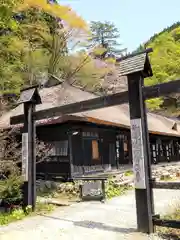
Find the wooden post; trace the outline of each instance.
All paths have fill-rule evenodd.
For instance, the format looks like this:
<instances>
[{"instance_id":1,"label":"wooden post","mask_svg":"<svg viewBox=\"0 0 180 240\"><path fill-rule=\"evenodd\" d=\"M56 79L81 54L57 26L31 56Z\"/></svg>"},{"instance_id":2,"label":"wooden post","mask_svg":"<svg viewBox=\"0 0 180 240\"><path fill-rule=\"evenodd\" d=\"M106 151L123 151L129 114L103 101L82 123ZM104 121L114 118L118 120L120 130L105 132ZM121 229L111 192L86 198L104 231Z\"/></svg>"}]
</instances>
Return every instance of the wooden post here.
<instances>
[{"instance_id":1,"label":"wooden post","mask_svg":"<svg viewBox=\"0 0 180 240\"><path fill-rule=\"evenodd\" d=\"M26 149L23 149L23 154L22 158L23 162L22 163L23 167L22 169L22 173L24 177L24 206L26 206L31 205L34 210L35 204L35 200L34 191L35 193L34 187L36 187L36 181L34 184L35 176L34 165L35 161L34 154L34 136L35 134L33 129L34 129L33 113L34 107L32 103L24 103L24 128L22 138L23 145L22 147L26 146Z\"/></svg>"},{"instance_id":2,"label":"wooden post","mask_svg":"<svg viewBox=\"0 0 180 240\"><path fill-rule=\"evenodd\" d=\"M24 105L24 127L22 135L22 176L24 181L23 188L23 207L26 208L29 204L30 206L31 204L33 212L35 210L36 200L36 167L35 136L35 124L34 117L35 105L41 103L41 101L37 88L33 87L26 89L22 89L19 103L23 103Z\"/></svg>"},{"instance_id":3,"label":"wooden post","mask_svg":"<svg viewBox=\"0 0 180 240\"><path fill-rule=\"evenodd\" d=\"M131 132L132 149L133 161L133 165L135 177L135 193L136 199L137 221L138 231L145 233L153 233L153 225L152 216L154 211L153 202L153 198L152 191L150 186L151 172L151 163L149 145L149 138L147 126L147 122L145 105L143 96L142 91L142 87L144 84L144 80L140 72L136 72L138 73L133 73L128 75L128 80L129 100L130 110Z\"/></svg>"},{"instance_id":4,"label":"wooden post","mask_svg":"<svg viewBox=\"0 0 180 240\"><path fill-rule=\"evenodd\" d=\"M73 147L72 138L72 132L70 131L68 132L68 136L69 150L69 154L70 168L70 178L72 179L74 176L74 172L73 157L73 152L72 145Z\"/></svg>"}]
</instances>

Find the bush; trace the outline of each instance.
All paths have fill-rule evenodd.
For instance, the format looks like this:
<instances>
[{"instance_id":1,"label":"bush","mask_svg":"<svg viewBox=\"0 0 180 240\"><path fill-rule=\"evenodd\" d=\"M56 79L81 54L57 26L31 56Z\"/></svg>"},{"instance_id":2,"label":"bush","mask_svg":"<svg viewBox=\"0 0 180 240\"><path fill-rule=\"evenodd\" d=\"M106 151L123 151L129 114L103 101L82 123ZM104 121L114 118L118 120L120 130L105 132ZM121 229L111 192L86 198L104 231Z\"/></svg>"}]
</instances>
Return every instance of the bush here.
<instances>
[{"instance_id":1,"label":"bush","mask_svg":"<svg viewBox=\"0 0 180 240\"><path fill-rule=\"evenodd\" d=\"M12 210L12 212L8 213L0 213L0 225L6 225L12 222L20 220L26 217L27 216L32 216L34 214L38 213L42 213L44 214L50 212L54 209L54 206L49 204L42 204L37 202L36 208L36 212L32 212L32 208L31 206L27 206L26 208L26 212L24 212L21 208Z\"/></svg>"},{"instance_id":2,"label":"bush","mask_svg":"<svg viewBox=\"0 0 180 240\"><path fill-rule=\"evenodd\" d=\"M3 203L7 206L19 204L22 202L22 189L21 191L22 182L21 177L17 175L9 175L9 177L8 178L4 180L0 180L0 198L1 198Z\"/></svg>"},{"instance_id":3,"label":"bush","mask_svg":"<svg viewBox=\"0 0 180 240\"><path fill-rule=\"evenodd\" d=\"M0 225L5 225L11 222L23 219L26 216L23 210L21 209L16 209L14 210L10 213L0 213Z\"/></svg>"},{"instance_id":4,"label":"bush","mask_svg":"<svg viewBox=\"0 0 180 240\"><path fill-rule=\"evenodd\" d=\"M22 155L22 148L21 150L22 144L20 138L21 134L19 130L13 129L9 130L0 130L0 198L5 205L5 207L10 205L14 205L18 204L19 205L22 201L22 183L20 175L21 175L20 171L21 171L20 167L21 165L22 159L21 161ZM37 159L41 159L42 162L46 157L51 146L52 145L46 144L43 143L38 140L36 145L37 149L36 153Z\"/></svg>"},{"instance_id":5,"label":"bush","mask_svg":"<svg viewBox=\"0 0 180 240\"><path fill-rule=\"evenodd\" d=\"M50 212L54 210L55 206L51 204L45 204L37 201L36 208L36 212L39 213L45 213L43 214Z\"/></svg>"},{"instance_id":6,"label":"bush","mask_svg":"<svg viewBox=\"0 0 180 240\"><path fill-rule=\"evenodd\" d=\"M116 183L115 183L113 179L109 179L107 183L106 184L106 195L108 199L112 199L111 198L119 196L125 193L126 191L131 189L131 187L127 185L119 185Z\"/></svg>"}]
</instances>

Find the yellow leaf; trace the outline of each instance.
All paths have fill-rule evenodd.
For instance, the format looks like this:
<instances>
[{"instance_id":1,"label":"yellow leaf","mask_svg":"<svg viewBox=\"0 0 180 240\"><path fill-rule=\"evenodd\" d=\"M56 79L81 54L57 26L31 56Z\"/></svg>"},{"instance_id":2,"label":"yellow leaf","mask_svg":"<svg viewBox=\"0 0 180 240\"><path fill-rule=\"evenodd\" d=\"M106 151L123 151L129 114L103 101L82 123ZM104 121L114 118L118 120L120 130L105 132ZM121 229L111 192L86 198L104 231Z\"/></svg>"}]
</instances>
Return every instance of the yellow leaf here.
<instances>
[{"instance_id":1,"label":"yellow leaf","mask_svg":"<svg viewBox=\"0 0 180 240\"><path fill-rule=\"evenodd\" d=\"M47 3L47 0L23 0L23 2L22 3L18 5L17 9L14 10L19 11L23 11L29 8L33 8L31 7L37 8L55 17L59 18L67 23L70 27L75 28L82 29L86 31L90 30L89 29L88 26L84 20L73 11L70 7L58 4L51 4Z\"/></svg>"}]
</instances>

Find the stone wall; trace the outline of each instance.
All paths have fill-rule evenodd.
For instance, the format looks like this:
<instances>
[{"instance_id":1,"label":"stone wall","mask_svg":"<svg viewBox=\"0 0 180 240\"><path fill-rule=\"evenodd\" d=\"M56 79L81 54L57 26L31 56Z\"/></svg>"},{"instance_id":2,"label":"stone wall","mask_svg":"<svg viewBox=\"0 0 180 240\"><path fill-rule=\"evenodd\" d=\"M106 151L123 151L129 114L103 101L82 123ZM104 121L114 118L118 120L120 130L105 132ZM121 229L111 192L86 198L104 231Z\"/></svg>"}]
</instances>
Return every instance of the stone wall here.
<instances>
[{"instance_id":1,"label":"stone wall","mask_svg":"<svg viewBox=\"0 0 180 240\"><path fill-rule=\"evenodd\" d=\"M177 180L179 179L180 181L180 165L178 164L179 165L174 165L160 166L154 169L153 168L152 174L153 172L153 177L156 178L157 181L164 180Z\"/></svg>"},{"instance_id":2,"label":"stone wall","mask_svg":"<svg viewBox=\"0 0 180 240\"><path fill-rule=\"evenodd\" d=\"M58 192L59 194L76 195L79 193L79 186L80 182L70 183L57 183L49 181L37 181L37 189L39 193L51 193ZM152 170L152 175L156 180L157 181L164 181L179 180L180 182L180 164L176 164L178 165L173 165L155 166ZM130 170L128 170L111 177L111 182L114 182L114 186L118 186L122 185L127 186L133 186L133 172Z\"/></svg>"}]
</instances>

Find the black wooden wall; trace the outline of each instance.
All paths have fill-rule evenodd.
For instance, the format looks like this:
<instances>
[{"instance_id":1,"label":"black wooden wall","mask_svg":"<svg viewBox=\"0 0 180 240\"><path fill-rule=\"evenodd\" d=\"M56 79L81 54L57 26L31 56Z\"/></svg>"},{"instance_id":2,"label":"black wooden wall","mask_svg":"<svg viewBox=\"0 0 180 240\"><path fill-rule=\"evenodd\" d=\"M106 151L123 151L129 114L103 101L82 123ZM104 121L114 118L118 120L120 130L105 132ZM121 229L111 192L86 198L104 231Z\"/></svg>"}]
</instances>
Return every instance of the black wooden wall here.
<instances>
[{"instance_id":1,"label":"black wooden wall","mask_svg":"<svg viewBox=\"0 0 180 240\"><path fill-rule=\"evenodd\" d=\"M51 149L47 151L47 156L44 160L43 162L37 163L37 167L36 167L38 176L39 175L43 175L44 174L47 178L53 176L61 177L66 178L66 179L70 177L70 173L69 154L69 144L68 137L67 133L69 129L67 125L49 125L45 126L42 126L38 127L36 131L38 139L46 144L48 144L48 148L50 148ZM41 159L36 159L38 160L37 162Z\"/></svg>"},{"instance_id":2,"label":"black wooden wall","mask_svg":"<svg viewBox=\"0 0 180 240\"><path fill-rule=\"evenodd\" d=\"M37 136L40 140L52 144L53 148L49 152L46 160L37 164L37 172L47 175L62 176L66 178L70 178L83 175L92 174L99 172L110 171L120 168L125 164L132 164L131 138L129 129L123 129L103 126L99 126L94 124L77 122L68 122L70 123L42 126L37 128ZM155 135L150 134L151 161L156 164L162 162L179 161L180 151L180 139L175 137ZM98 151L96 148L98 156L95 160L93 157L93 150L92 146L94 142L98 147Z\"/></svg>"}]
</instances>

